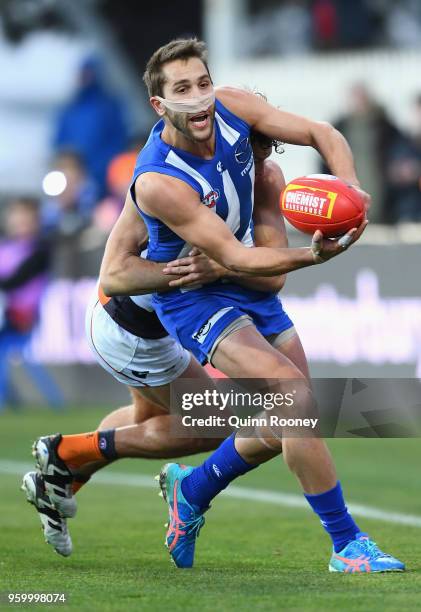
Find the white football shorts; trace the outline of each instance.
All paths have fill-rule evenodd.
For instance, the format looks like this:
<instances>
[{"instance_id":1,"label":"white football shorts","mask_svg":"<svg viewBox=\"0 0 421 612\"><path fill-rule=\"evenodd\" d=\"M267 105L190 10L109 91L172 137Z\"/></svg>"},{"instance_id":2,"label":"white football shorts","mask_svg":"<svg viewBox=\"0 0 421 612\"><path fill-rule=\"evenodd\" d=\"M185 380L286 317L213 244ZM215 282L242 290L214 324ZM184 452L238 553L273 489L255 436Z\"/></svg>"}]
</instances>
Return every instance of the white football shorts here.
<instances>
[{"instance_id":1,"label":"white football shorts","mask_svg":"<svg viewBox=\"0 0 421 612\"><path fill-rule=\"evenodd\" d=\"M191 354L169 335L156 339L148 339L137 336L122 328L106 311L96 296L89 304L86 314L86 332L88 341L99 364L121 383L135 387L154 387L169 384L181 375L187 368L192 358Z\"/></svg>"}]
</instances>

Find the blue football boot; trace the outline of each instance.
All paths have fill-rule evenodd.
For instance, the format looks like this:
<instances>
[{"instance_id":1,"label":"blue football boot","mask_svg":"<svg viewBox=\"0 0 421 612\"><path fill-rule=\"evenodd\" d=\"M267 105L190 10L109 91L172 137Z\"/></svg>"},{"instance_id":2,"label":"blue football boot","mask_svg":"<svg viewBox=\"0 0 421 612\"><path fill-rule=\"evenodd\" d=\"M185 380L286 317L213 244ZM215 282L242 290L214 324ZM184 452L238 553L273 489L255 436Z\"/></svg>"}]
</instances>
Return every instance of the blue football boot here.
<instances>
[{"instance_id":1,"label":"blue football boot","mask_svg":"<svg viewBox=\"0 0 421 612\"><path fill-rule=\"evenodd\" d=\"M329 565L329 572L356 573L383 572L405 571L405 565L400 561L394 557L381 551L377 546L375 542L371 540L367 534L361 532L356 534L355 540L349 542L345 548L338 553L333 552Z\"/></svg>"},{"instance_id":2,"label":"blue football boot","mask_svg":"<svg viewBox=\"0 0 421 612\"><path fill-rule=\"evenodd\" d=\"M193 567L196 539L205 521L202 511L196 506L189 504L182 493L181 486L182 480L192 472L193 467L181 465L176 463L167 463L162 469L158 477L163 497L169 506L169 517L168 530L166 535L165 544L175 565L180 568L189 568Z\"/></svg>"}]
</instances>

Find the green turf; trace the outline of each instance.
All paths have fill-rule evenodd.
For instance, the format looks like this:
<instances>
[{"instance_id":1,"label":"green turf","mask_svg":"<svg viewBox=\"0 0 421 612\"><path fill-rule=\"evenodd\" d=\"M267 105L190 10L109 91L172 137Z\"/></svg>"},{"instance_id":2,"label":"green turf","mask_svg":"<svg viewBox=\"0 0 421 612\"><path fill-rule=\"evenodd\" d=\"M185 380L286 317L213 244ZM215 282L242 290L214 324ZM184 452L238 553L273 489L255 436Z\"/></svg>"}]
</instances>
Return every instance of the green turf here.
<instances>
[{"instance_id":1,"label":"green turf","mask_svg":"<svg viewBox=\"0 0 421 612\"><path fill-rule=\"evenodd\" d=\"M421 555L417 545L421 535L421 529L360 519L360 527L371 532L382 546L406 561L409 569L405 574L356 576L331 575L327 571L329 541L314 516L304 510L221 497L215 502L198 542L197 562L194 570L179 571L173 567L163 546L166 507L153 489L95 484L80 491L78 517L69 522L74 543L74 554L68 559L60 558L43 542L37 515L18 489L19 477L0 473L0 591L29 592L66 592L70 599L65 610L266 610L340 610L359 611L419 609L421 600ZM336 440L330 444L348 499L384 509L421 515L421 498L419 494L421 447L418 440ZM31 461L29 449L34 436L59 430L66 433L93 429L103 414L96 410L71 410L61 415L36 410L0 415L0 459ZM280 461L276 460L247 475L239 485L298 493L299 489ZM162 462L126 460L113 465L109 470L153 475ZM196 457L189 461L196 464L200 458ZM50 605L49 609L64 608Z\"/></svg>"}]
</instances>

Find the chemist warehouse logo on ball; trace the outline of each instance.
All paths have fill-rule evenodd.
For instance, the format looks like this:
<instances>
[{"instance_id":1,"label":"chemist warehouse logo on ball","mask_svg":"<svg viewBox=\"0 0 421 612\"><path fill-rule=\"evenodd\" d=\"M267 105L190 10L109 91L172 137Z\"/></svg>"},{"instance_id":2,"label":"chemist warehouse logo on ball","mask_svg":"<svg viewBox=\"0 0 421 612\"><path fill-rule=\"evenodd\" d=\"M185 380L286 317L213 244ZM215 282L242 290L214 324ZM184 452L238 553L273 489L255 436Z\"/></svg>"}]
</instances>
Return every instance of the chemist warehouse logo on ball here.
<instances>
[{"instance_id":1,"label":"chemist warehouse logo on ball","mask_svg":"<svg viewBox=\"0 0 421 612\"><path fill-rule=\"evenodd\" d=\"M202 203L206 206L211 209L215 207L217 202L219 199L220 195L218 190L214 190L210 192L202 199Z\"/></svg>"},{"instance_id":2,"label":"chemist warehouse logo on ball","mask_svg":"<svg viewBox=\"0 0 421 612\"><path fill-rule=\"evenodd\" d=\"M321 189L302 186L298 184L289 184L285 189L282 198L282 209L288 211L292 211L305 214L329 219L331 218L335 202L337 197L337 193Z\"/></svg>"}]
</instances>

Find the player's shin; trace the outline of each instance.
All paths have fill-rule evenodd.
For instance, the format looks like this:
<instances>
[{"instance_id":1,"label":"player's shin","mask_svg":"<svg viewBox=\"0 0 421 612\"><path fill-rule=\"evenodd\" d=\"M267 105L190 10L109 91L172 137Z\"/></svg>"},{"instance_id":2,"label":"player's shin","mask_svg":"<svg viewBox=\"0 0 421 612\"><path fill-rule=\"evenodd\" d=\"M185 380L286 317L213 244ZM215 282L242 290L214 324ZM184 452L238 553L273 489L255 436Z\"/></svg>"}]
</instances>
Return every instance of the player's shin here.
<instances>
[{"instance_id":1,"label":"player's shin","mask_svg":"<svg viewBox=\"0 0 421 612\"><path fill-rule=\"evenodd\" d=\"M304 428L288 427L283 429L283 440L284 458L289 468L298 478L306 498L313 510L319 517L321 524L330 537L335 551L341 551L350 541L354 540L359 529L347 509L331 456L324 441L319 437L314 437L321 434L316 426L315 430ZM303 422L306 417L310 422L318 419L318 412L312 391L298 386L299 399L294 408L299 412L295 415L300 417ZM287 420L290 415L286 414Z\"/></svg>"},{"instance_id":2,"label":"player's shin","mask_svg":"<svg viewBox=\"0 0 421 612\"><path fill-rule=\"evenodd\" d=\"M273 451L264 446L262 442L251 439L247 440L246 444L242 444L240 437L237 443L235 433L228 438L205 460L203 464L193 469L191 473L183 479L181 486L183 494L188 502L203 510L209 507L211 500L235 479L253 469L266 460L273 457ZM238 451L237 444L245 448L252 447L248 456L260 457L255 463L250 463L244 459L243 454ZM263 454L265 458L261 459Z\"/></svg>"},{"instance_id":3,"label":"player's shin","mask_svg":"<svg viewBox=\"0 0 421 612\"><path fill-rule=\"evenodd\" d=\"M346 506L340 482L336 481L334 487L322 493L314 495L305 494L306 498L313 510L318 516L322 525L332 540L334 551L337 553L343 550L349 542L355 539L360 530L350 514Z\"/></svg>"},{"instance_id":4,"label":"player's shin","mask_svg":"<svg viewBox=\"0 0 421 612\"><path fill-rule=\"evenodd\" d=\"M284 446L284 458L289 468L297 477L302 487L304 495L313 510L318 516L323 527L330 537L335 551L339 552L351 541L355 539L356 534L360 531L347 509L340 484L337 480L336 474L332 460L323 440L316 438L286 437L283 442Z\"/></svg>"},{"instance_id":5,"label":"player's shin","mask_svg":"<svg viewBox=\"0 0 421 612\"><path fill-rule=\"evenodd\" d=\"M100 449L102 453L101 458L81 464L82 459L87 457L86 450L82 450L75 460L74 451L67 450L67 456L72 457L72 471L74 478L72 485L73 494L77 493L93 474L118 458L148 458L163 459L180 457L213 450L219 445L220 440L208 438L186 437L186 430L181 426L181 422L177 425L178 417L167 415L152 417L140 424L120 426L115 429L97 432L99 443L105 445L105 449ZM80 442L77 436L72 436L70 442ZM109 441L101 442L105 433ZM61 457L61 449L62 441L59 447L59 452ZM66 443L67 436L63 436L63 439ZM111 455L108 449L113 448ZM108 451L108 457L104 454ZM82 434L82 439L86 434Z\"/></svg>"},{"instance_id":6,"label":"player's shin","mask_svg":"<svg viewBox=\"0 0 421 612\"><path fill-rule=\"evenodd\" d=\"M116 459L117 457L114 440L115 436L115 430L109 429L110 430L97 431L80 434L63 436L58 447L58 452L59 456L69 467L75 471L84 464L104 459L108 461Z\"/></svg>"}]
</instances>

